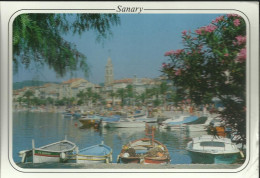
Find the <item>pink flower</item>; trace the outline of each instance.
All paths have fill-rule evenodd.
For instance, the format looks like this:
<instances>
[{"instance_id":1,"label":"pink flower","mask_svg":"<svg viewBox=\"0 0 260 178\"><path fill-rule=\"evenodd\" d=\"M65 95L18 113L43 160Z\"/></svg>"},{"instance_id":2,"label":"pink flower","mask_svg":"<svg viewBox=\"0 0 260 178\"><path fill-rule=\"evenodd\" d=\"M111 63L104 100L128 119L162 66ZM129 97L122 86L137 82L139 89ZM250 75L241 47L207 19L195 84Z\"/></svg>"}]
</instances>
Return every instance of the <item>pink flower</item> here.
<instances>
[{"instance_id":1,"label":"pink flower","mask_svg":"<svg viewBox=\"0 0 260 178\"><path fill-rule=\"evenodd\" d=\"M166 63L162 63L162 68L166 68L167 64Z\"/></svg>"},{"instance_id":2,"label":"pink flower","mask_svg":"<svg viewBox=\"0 0 260 178\"><path fill-rule=\"evenodd\" d=\"M187 32L185 29L183 32L182 30L182 33L185 37Z\"/></svg>"},{"instance_id":3,"label":"pink flower","mask_svg":"<svg viewBox=\"0 0 260 178\"><path fill-rule=\"evenodd\" d=\"M224 56L227 57L230 55L227 53L225 53Z\"/></svg>"},{"instance_id":4,"label":"pink flower","mask_svg":"<svg viewBox=\"0 0 260 178\"><path fill-rule=\"evenodd\" d=\"M239 26L240 24L240 23L239 19L235 19L233 22L233 23L235 26Z\"/></svg>"},{"instance_id":5,"label":"pink flower","mask_svg":"<svg viewBox=\"0 0 260 178\"><path fill-rule=\"evenodd\" d=\"M227 16L228 18L233 17L241 17L237 14L228 14Z\"/></svg>"},{"instance_id":6,"label":"pink flower","mask_svg":"<svg viewBox=\"0 0 260 178\"><path fill-rule=\"evenodd\" d=\"M240 45L245 43L246 41L246 36L242 37L244 36L238 35L240 36L235 37L237 41L237 43L234 43Z\"/></svg>"},{"instance_id":7,"label":"pink flower","mask_svg":"<svg viewBox=\"0 0 260 178\"><path fill-rule=\"evenodd\" d=\"M203 34L202 33L201 29L198 29L194 31L199 35Z\"/></svg>"},{"instance_id":8,"label":"pink flower","mask_svg":"<svg viewBox=\"0 0 260 178\"><path fill-rule=\"evenodd\" d=\"M179 49L175 51L174 54L178 55L182 53L184 50L183 49Z\"/></svg>"},{"instance_id":9,"label":"pink flower","mask_svg":"<svg viewBox=\"0 0 260 178\"><path fill-rule=\"evenodd\" d=\"M224 16L219 16L221 17L217 17L214 21L213 19L212 23L218 23L219 21L223 21L224 20Z\"/></svg>"},{"instance_id":10,"label":"pink flower","mask_svg":"<svg viewBox=\"0 0 260 178\"><path fill-rule=\"evenodd\" d=\"M178 69L175 73L176 76L181 75L181 69Z\"/></svg>"},{"instance_id":11,"label":"pink flower","mask_svg":"<svg viewBox=\"0 0 260 178\"><path fill-rule=\"evenodd\" d=\"M175 52L172 50L167 52L163 55L166 56L170 56L174 54Z\"/></svg>"},{"instance_id":12,"label":"pink flower","mask_svg":"<svg viewBox=\"0 0 260 178\"><path fill-rule=\"evenodd\" d=\"M243 48L243 50L242 48L238 54L237 59L236 57L236 62L241 62L239 63L245 62L246 58L246 48Z\"/></svg>"},{"instance_id":13,"label":"pink flower","mask_svg":"<svg viewBox=\"0 0 260 178\"><path fill-rule=\"evenodd\" d=\"M214 25L209 25L205 27L205 31L210 33L214 31L216 31L214 30L218 27Z\"/></svg>"}]
</instances>

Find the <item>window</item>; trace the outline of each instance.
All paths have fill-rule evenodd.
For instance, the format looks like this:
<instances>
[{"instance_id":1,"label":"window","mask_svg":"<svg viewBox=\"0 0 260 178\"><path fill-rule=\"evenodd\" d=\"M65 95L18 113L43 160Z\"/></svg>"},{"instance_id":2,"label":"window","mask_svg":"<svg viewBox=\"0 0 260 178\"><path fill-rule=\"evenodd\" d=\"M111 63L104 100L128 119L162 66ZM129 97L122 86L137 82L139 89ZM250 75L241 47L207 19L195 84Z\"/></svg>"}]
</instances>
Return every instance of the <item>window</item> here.
<instances>
[{"instance_id":1,"label":"window","mask_svg":"<svg viewBox=\"0 0 260 178\"><path fill-rule=\"evenodd\" d=\"M205 148L205 146L214 147L225 147L225 144L222 142L202 142L201 141L200 146L204 146Z\"/></svg>"}]
</instances>

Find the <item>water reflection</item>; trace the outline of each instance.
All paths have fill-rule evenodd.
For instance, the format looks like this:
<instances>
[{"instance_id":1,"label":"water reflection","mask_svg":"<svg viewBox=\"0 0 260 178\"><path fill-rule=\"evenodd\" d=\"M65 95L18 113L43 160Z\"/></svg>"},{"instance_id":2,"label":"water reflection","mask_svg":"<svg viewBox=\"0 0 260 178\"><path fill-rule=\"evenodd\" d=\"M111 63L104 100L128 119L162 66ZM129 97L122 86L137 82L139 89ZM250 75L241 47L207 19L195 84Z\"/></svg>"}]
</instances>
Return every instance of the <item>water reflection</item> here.
<instances>
[{"instance_id":1,"label":"water reflection","mask_svg":"<svg viewBox=\"0 0 260 178\"><path fill-rule=\"evenodd\" d=\"M123 145L133 140L145 137L145 128L103 128L99 129L89 128L80 128L80 124L78 120L74 120L69 118L63 118L61 114L51 113L41 113L19 112L13 112L13 157L15 162L19 162L18 152L27 149L31 149L31 143L34 138L36 147L37 147L64 139L65 134L67 139L77 144L80 149L93 145L98 144L102 141L113 149L113 162L116 162L117 156L120 152ZM157 129L155 133L155 139L166 145L169 151L171 158L171 164L187 164L191 163L191 159L185 149L188 141L193 137L199 136L206 133L202 132L190 133L182 130L170 131Z\"/></svg>"}]
</instances>

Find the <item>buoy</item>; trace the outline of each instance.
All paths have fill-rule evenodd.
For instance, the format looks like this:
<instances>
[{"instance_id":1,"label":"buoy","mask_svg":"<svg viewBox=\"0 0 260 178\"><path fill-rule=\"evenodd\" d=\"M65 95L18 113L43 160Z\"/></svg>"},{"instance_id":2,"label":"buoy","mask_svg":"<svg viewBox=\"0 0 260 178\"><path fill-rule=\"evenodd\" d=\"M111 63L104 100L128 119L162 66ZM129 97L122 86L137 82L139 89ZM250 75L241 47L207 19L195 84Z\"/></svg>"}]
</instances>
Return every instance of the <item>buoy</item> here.
<instances>
[{"instance_id":1,"label":"buoy","mask_svg":"<svg viewBox=\"0 0 260 178\"><path fill-rule=\"evenodd\" d=\"M77 128L78 124L77 123L74 124Z\"/></svg>"},{"instance_id":2,"label":"buoy","mask_svg":"<svg viewBox=\"0 0 260 178\"><path fill-rule=\"evenodd\" d=\"M66 158L66 154L63 152L61 153L60 154L60 158L63 160L67 159Z\"/></svg>"}]
</instances>

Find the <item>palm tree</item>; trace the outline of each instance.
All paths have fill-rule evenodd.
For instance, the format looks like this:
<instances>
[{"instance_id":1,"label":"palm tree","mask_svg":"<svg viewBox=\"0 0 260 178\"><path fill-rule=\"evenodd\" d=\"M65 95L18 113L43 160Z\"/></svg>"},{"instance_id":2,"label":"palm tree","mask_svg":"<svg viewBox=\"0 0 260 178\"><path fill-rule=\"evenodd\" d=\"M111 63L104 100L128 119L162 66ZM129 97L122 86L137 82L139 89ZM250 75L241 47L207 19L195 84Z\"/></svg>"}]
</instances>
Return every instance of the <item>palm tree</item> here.
<instances>
[{"instance_id":1,"label":"palm tree","mask_svg":"<svg viewBox=\"0 0 260 178\"><path fill-rule=\"evenodd\" d=\"M164 81L160 84L159 89L159 91L163 98L163 103L165 107L166 104L166 98L167 96L166 95L169 88L170 87L166 84L168 83Z\"/></svg>"},{"instance_id":2,"label":"palm tree","mask_svg":"<svg viewBox=\"0 0 260 178\"><path fill-rule=\"evenodd\" d=\"M114 91L112 89L109 94L109 95L112 99L112 105L114 105L114 97L117 96L116 93L112 92Z\"/></svg>"},{"instance_id":3,"label":"palm tree","mask_svg":"<svg viewBox=\"0 0 260 178\"><path fill-rule=\"evenodd\" d=\"M24 93L23 97L27 98L25 100L26 103L27 101L27 107L29 107L31 102L31 97L35 95L34 94L33 91L29 90L28 90Z\"/></svg>"},{"instance_id":4,"label":"palm tree","mask_svg":"<svg viewBox=\"0 0 260 178\"><path fill-rule=\"evenodd\" d=\"M130 102L131 105L131 100L133 103L132 98L133 100L135 95L134 90L132 85L127 85L126 90L125 88L126 92L126 97L129 98Z\"/></svg>"},{"instance_id":5,"label":"palm tree","mask_svg":"<svg viewBox=\"0 0 260 178\"><path fill-rule=\"evenodd\" d=\"M124 103L123 104L126 94L125 89L121 88L117 90L116 95L121 98L121 104L123 107Z\"/></svg>"},{"instance_id":6,"label":"palm tree","mask_svg":"<svg viewBox=\"0 0 260 178\"><path fill-rule=\"evenodd\" d=\"M16 101L19 103L19 107L24 100L23 99L23 98L24 97L19 96L21 97L18 97Z\"/></svg>"},{"instance_id":7,"label":"palm tree","mask_svg":"<svg viewBox=\"0 0 260 178\"><path fill-rule=\"evenodd\" d=\"M85 104L86 102L85 103L86 99L86 93L82 91L80 91L77 95L77 97L81 98L79 100L80 102L79 103Z\"/></svg>"},{"instance_id":8,"label":"palm tree","mask_svg":"<svg viewBox=\"0 0 260 178\"><path fill-rule=\"evenodd\" d=\"M94 92L93 94L92 89L93 88L87 88L86 95L86 97L88 101L88 105L92 105L92 100Z\"/></svg>"}]
</instances>

